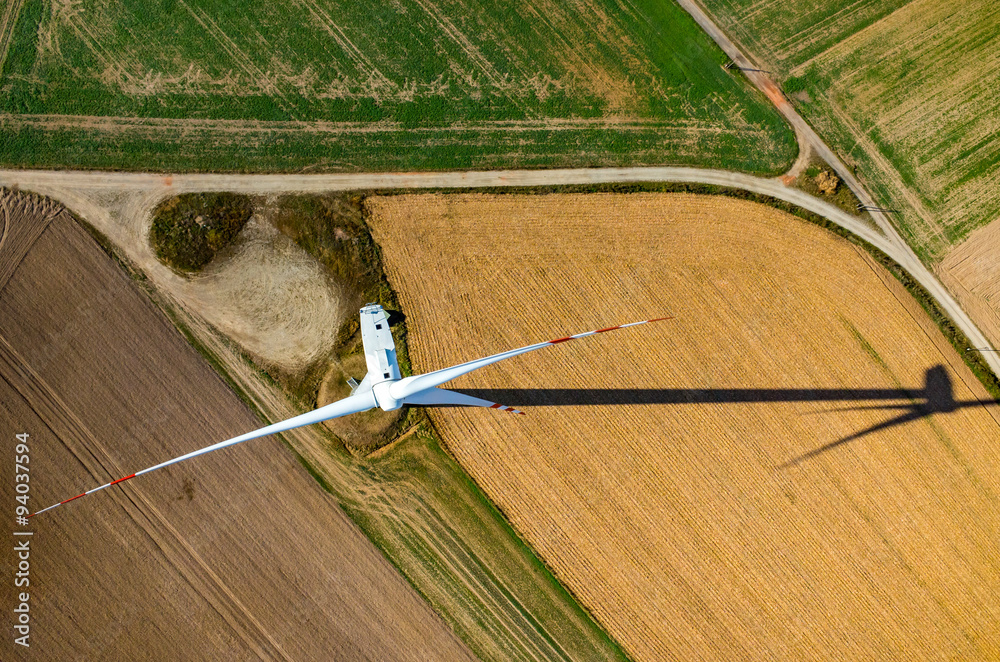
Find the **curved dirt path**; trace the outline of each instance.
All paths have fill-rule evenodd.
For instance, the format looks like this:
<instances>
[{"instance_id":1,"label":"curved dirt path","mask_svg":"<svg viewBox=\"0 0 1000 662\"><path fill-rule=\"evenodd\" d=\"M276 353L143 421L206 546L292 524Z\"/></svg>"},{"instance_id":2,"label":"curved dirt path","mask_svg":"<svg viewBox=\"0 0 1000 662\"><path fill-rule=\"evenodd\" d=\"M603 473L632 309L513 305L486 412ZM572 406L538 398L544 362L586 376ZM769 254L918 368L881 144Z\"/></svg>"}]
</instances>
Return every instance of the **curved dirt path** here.
<instances>
[{"instance_id":1,"label":"curved dirt path","mask_svg":"<svg viewBox=\"0 0 1000 662\"><path fill-rule=\"evenodd\" d=\"M38 192L59 200L133 255L144 255L141 266L157 273L167 269L154 258L144 235L153 206L167 196L196 191L228 191L258 194L373 189L469 188L648 182L702 183L737 188L781 199L818 214L877 247L906 269L934 298L975 347L991 347L988 340L929 269L882 218L878 224L891 232L885 237L859 219L815 197L774 180L728 171L678 167L614 168L445 172L433 173L285 174L190 174L174 175L89 171L0 170L0 185ZM994 373L1000 375L1000 355L986 352L982 355ZM858 183L852 178L847 180L853 191Z\"/></svg>"},{"instance_id":2,"label":"curved dirt path","mask_svg":"<svg viewBox=\"0 0 1000 662\"><path fill-rule=\"evenodd\" d=\"M756 87L762 91L792 126L801 146L804 142L816 154L830 165L838 176L851 190L862 204L878 208L878 203L872 198L853 174L794 108L767 73L758 69L758 65L743 54L739 49L715 23L696 0L677 0L681 7L691 15L699 25L732 60L737 66L756 70L742 72ZM908 247L891 222L887 214L880 212L869 212L885 235L901 247Z\"/></svg>"}]
</instances>

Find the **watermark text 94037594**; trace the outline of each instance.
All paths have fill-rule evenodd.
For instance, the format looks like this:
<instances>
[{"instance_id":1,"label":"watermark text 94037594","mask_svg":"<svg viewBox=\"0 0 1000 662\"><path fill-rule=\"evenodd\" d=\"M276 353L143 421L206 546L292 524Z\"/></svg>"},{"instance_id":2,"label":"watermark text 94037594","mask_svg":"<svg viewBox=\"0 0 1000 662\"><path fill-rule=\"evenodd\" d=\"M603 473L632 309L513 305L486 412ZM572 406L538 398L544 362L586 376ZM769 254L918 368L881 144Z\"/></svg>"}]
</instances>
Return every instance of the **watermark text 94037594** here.
<instances>
[{"instance_id":1,"label":"watermark text 94037594","mask_svg":"<svg viewBox=\"0 0 1000 662\"><path fill-rule=\"evenodd\" d=\"M30 557L33 532L20 528L27 526L30 510L28 506L30 488L29 483L29 433L17 433L14 445L15 481L15 521L18 526L13 532L13 552L16 556L14 565L15 569L13 578L15 596L13 614L13 630L14 643L29 648L30 628Z\"/></svg>"}]
</instances>

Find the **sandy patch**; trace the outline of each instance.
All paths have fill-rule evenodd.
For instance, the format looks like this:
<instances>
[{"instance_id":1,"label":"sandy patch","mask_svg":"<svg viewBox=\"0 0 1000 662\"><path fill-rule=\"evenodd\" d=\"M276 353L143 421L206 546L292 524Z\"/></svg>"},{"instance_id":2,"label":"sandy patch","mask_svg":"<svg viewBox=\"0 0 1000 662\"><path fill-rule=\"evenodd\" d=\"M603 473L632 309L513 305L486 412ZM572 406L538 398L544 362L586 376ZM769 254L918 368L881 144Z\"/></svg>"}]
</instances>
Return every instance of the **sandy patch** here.
<instances>
[{"instance_id":1,"label":"sandy patch","mask_svg":"<svg viewBox=\"0 0 1000 662\"><path fill-rule=\"evenodd\" d=\"M250 352L267 362L293 371L303 368L331 349L346 312L341 295L325 275L317 261L256 213L247 224L234 244L221 252L198 277L177 285L174 290L186 304Z\"/></svg>"}]
</instances>

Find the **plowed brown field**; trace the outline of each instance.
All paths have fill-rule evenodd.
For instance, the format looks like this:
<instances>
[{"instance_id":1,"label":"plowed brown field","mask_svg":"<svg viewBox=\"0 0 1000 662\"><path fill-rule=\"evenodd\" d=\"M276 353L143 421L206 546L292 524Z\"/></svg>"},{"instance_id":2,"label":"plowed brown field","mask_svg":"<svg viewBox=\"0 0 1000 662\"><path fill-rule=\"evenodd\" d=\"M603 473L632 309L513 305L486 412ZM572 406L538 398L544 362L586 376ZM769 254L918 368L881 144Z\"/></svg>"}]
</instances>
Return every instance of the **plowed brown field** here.
<instances>
[{"instance_id":1,"label":"plowed brown field","mask_svg":"<svg viewBox=\"0 0 1000 662\"><path fill-rule=\"evenodd\" d=\"M435 409L432 418L451 450L559 576L635 659L996 659L1000 654L1000 506L997 409L924 313L890 275L847 241L768 207L720 197L647 195L412 195L369 199L372 229L407 315L415 370L431 370L513 347L606 326L670 314L677 319L560 345L482 369L450 385L527 410L524 418L478 409Z\"/></svg>"},{"instance_id":2,"label":"plowed brown field","mask_svg":"<svg viewBox=\"0 0 1000 662\"><path fill-rule=\"evenodd\" d=\"M0 653L1 659L236 660L381 660L472 659L467 649L282 445L272 438L152 474L147 481L124 484L31 520L32 538L13 538L15 433L30 433L30 510L34 510L158 461L259 426L259 422L166 319L64 210L6 194L0 204L7 233L0 243L0 429L8 454L0 464L0 496L8 509L7 542L30 539L30 586L14 589L16 554L9 549L0 556L4 604L15 605L17 591L29 591L31 621L30 650L14 645L9 612Z\"/></svg>"}]
</instances>

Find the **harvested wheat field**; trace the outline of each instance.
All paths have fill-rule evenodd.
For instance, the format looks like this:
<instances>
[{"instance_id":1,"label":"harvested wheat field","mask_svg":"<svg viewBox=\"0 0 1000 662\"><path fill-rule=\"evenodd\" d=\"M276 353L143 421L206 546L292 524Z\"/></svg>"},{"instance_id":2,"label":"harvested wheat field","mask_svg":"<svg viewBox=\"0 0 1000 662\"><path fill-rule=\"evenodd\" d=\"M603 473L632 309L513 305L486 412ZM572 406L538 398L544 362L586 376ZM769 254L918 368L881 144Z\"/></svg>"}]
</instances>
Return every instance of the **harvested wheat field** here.
<instances>
[{"instance_id":1,"label":"harvested wheat field","mask_svg":"<svg viewBox=\"0 0 1000 662\"><path fill-rule=\"evenodd\" d=\"M966 240L949 252L936 269L938 275L994 346L1000 346L1000 260L996 259L1000 248L1000 220L972 232Z\"/></svg>"},{"instance_id":2,"label":"harvested wheat field","mask_svg":"<svg viewBox=\"0 0 1000 662\"><path fill-rule=\"evenodd\" d=\"M1000 537L998 411L914 301L891 276L842 238L768 207L728 198L675 194L595 195L408 195L369 199L370 224L407 315L415 370L430 370L529 343L671 313L677 319L566 343L492 366L451 383L459 389L527 410L524 417L477 409L435 409L432 418L452 452L568 587L635 659L996 659L1000 654L1000 564L994 543Z\"/></svg>"},{"instance_id":3,"label":"harvested wheat field","mask_svg":"<svg viewBox=\"0 0 1000 662\"><path fill-rule=\"evenodd\" d=\"M1 658L52 660L87 659L170 660L470 659L467 649L277 440L269 438L157 472L31 519L30 649L20 649L8 635L0 646ZM7 539L13 539L15 433L30 433L30 505L32 511L168 458L259 426L254 416L124 273L61 208L14 194L5 194L0 267L0 425L9 449L0 492L10 510ZM0 572L9 579L14 575L15 554L0 556ZM14 604L14 581L8 580L4 592L6 605Z\"/></svg>"}]
</instances>

